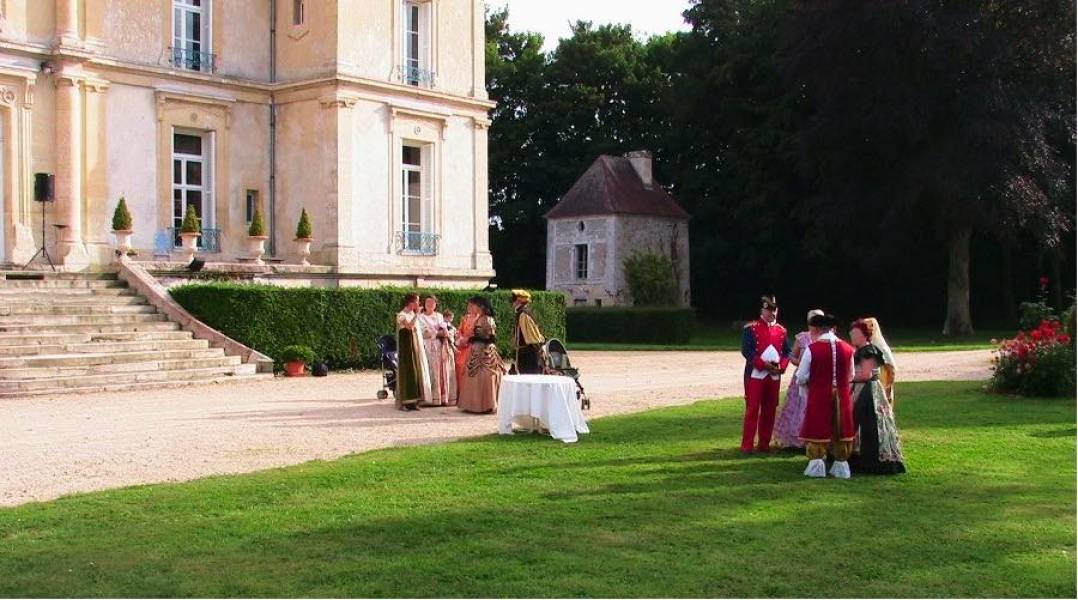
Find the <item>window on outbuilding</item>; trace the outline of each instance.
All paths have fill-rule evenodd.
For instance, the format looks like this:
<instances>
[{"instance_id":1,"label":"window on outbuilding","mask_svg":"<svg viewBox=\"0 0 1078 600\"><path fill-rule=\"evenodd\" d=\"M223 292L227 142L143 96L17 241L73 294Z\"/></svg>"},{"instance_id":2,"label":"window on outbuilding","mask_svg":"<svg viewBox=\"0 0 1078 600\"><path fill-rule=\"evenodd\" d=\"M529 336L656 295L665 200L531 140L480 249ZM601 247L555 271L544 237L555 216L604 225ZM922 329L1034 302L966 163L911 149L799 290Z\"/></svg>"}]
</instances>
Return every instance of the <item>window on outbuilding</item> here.
<instances>
[{"instance_id":1,"label":"window on outbuilding","mask_svg":"<svg viewBox=\"0 0 1078 600\"><path fill-rule=\"evenodd\" d=\"M588 244L577 244L575 247L575 273L576 279L588 279Z\"/></svg>"},{"instance_id":2,"label":"window on outbuilding","mask_svg":"<svg viewBox=\"0 0 1078 600\"><path fill-rule=\"evenodd\" d=\"M293 0L293 25L303 25L305 22L305 0Z\"/></svg>"}]
</instances>

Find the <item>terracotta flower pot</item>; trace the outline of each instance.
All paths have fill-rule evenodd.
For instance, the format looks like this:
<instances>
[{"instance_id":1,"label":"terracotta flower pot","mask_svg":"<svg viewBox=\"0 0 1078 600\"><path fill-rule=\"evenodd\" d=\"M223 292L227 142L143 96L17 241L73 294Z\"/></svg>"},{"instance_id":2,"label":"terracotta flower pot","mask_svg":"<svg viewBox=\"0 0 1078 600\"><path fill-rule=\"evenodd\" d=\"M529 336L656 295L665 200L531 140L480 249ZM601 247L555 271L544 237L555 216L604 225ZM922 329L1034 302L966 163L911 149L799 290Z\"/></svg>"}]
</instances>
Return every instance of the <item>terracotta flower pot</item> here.
<instances>
[{"instance_id":1,"label":"terracotta flower pot","mask_svg":"<svg viewBox=\"0 0 1078 600\"><path fill-rule=\"evenodd\" d=\"M180 232L182 253L185 263L190 263L193 259L197 251L197 245L202 233L188 233Z\"/></svg>"},{"instance_id":2,"label":"terracotta flower pot","mask_svg":"<svg viewBox=\"0 0 1078 600\"><path fill-rule=\"evenodd\" d=\"M308 238L298 238L294 240L299 258L298 264L302 266L310 266L309 257L311 253L310 247L312 239Z\"/></svg>"},{"instance_id":3,"label":"terracotta flower pot","mask_svg":"<svg viewBox=\"0 0 1078 600\"><path fill-rule=\"evenodd\" d=\"M291 377L298 377L306 375L305 369L306 365L303 361L290 361L285 363L285 368L286 376Z\"/></svg>"},{"instance_id":4,"label":"terracotta flower pot","mask_svg":"<svg viewBox=\"0 0 1078 600\"><path fill-rule=\"evenodd\" d=\"M249 256L252 260L253 264L258 265L263 265L265 264L262 258L265 251L265 242L268 238L268 236L248 236L248 250Z\"/></svg>"}]
</instances>

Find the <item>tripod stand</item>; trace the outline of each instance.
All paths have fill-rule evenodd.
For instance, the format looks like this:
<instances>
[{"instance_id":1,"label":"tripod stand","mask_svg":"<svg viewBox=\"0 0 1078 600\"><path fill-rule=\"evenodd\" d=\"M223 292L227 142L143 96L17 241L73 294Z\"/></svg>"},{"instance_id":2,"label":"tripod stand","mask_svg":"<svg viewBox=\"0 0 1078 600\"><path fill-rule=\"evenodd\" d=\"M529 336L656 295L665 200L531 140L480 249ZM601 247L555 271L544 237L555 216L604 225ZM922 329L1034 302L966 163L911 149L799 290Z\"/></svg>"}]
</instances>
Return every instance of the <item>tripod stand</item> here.
<instances>
[{"instance_id":1,"label":"tripod stand","mask_svg":"<svg viewBox=\"0 0 1078 600\"><path fill-rule=\"evenodd\" d=\"M46 205L43 201L41 204L42 210L41 239L41 246L38 250L24 266L23 269L28 269L29 267L39 255L44 257L53 271L57 270L46 248ZM57 239L59 239L59 235L66 226L62 225L55 225L57 228Z\"/></svg>"}]
</instances>

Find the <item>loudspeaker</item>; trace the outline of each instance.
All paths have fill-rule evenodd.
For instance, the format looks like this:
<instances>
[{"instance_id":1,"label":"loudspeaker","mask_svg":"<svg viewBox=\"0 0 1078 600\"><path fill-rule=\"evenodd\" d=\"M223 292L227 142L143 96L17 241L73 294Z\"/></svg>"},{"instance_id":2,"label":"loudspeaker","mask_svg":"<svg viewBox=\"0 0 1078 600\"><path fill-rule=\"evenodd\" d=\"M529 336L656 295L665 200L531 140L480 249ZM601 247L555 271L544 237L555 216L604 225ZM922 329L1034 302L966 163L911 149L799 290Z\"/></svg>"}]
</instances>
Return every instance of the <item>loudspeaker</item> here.
<instances>
[{"instance_id":1,"label":"loudspeaker","mask_svg":"<svg viewBox=\"0 0 1078 600\"><path fill-rule=\"evenodd\" d=\"M46 173L36 173L34 177L34 200L38 202L50 202L54 201L55 183L55 175Z\"/></svg>"}]
</instances>

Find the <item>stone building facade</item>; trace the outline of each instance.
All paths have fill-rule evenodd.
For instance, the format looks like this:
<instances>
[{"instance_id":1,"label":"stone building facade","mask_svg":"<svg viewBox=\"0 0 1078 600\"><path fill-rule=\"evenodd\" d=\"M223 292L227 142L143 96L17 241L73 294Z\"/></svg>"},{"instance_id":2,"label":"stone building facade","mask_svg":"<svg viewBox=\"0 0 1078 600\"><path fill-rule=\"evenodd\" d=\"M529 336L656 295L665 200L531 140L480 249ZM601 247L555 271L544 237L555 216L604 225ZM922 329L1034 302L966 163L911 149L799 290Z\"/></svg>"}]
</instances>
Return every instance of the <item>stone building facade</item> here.
<instances>
[{"instance_id":1,"label":"stone building facade","mask_svg":"<svg viewBox=\"0 0 1078 600\"><path fill-rule=\"evenodd\" d=\"M257 205L267 218L272 256L289 262L296 258L292 239L301 210L306 207L314 229L311 262L363 277L371 284L481 285L494 275L488 249L487 160L488 97L484 88L484 9L482 0L0 0L0 264L21 265L41 244L40 210L47 210L46 242L52 257L70 271L96 268L112 260L111 213L122 194L134 214L134 244L142 260L169 249L188 205L195 206L203 223L202 254L208 261L233 262L245 256L247 226ZM33 174L55 173L55 203L34 202Z\"/></svg>"},{"instance_id":2,"label":"stone building facade","mask_svg":"<svg viewBox=\"0 0 1078 600\"><path fill-rule=\"evenodd\" d=\"M689 216L666 191L652 179L652 156L643 150L620 157L601 155L547 215L547 289L565 292L568 305L619 305L631 303L623 266L624 261L636 251L648 251L669 257L674 265L679 297L684 305L690 304Z\"/></svg>"}]
</instances>

